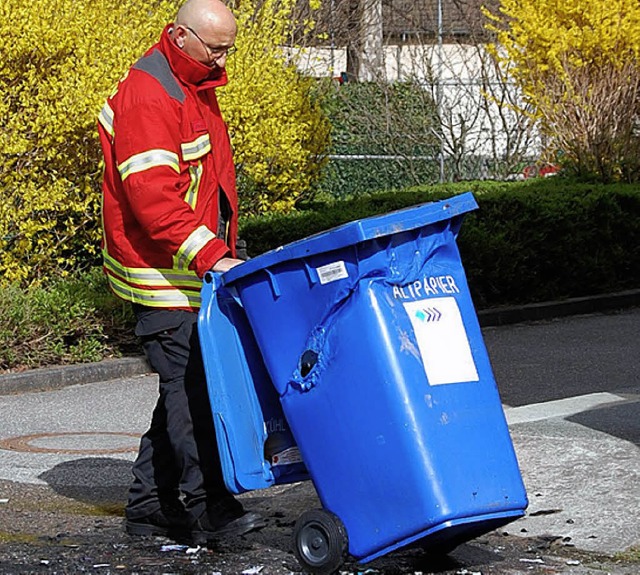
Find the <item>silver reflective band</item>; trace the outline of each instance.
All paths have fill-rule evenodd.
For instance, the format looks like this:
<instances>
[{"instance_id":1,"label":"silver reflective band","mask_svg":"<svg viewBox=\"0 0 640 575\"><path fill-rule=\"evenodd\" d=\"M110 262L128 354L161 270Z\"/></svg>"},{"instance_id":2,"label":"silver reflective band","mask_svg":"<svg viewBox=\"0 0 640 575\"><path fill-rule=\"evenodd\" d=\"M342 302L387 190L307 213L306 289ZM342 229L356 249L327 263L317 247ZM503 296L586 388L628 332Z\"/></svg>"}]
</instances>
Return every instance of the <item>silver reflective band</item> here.
<instances>
[{"instance_id":1,"label":"silver reflective band","mask_svg":"<svg viewBox=\"0 0 640 575\"><path fill-rule=\"evenodd\" d=\"M114 117L114 113L108 103L105 103L99 114L98 119L100 123L109 134L113 137L114 133L113 125Z\"/></svg>"},{"instance_id":2,"label":"silver reflective band","mask_svg":"<svg viewBox=\"0 0 640 575\"><path fill-rule=\"evenodd\" d=\"M174 257L174 266L179 269L187 268L190 263L204 245L216 237L214 233L209 230L206 226L202 225L192 232L180 247L177 253Z\"/></svg>"},{"instance_id":3,"label":"silver reflective band","mask_svg":"<svg viewBox=\"0 0 640 575\"><path fill-rule=\"evenodd\" d=\"M191 307L196 308L200 307L201 301L200 294L197 290L190 294L175 289L165 290L145 290L132 287L127 285L109 274L108 279L111 287L119 296L126 300L153 307Z\"/></svg>"},{"instance_id":4,"label":"silver reflective band","mask_svg":"<svg viewBox=\"0 0 640 575\"><path fill-rule=\"evenodd\" d=\"M201 281L198 277L195 271L186 270L180 271L168 269L142 268L133 268L125 267L103 250L103 259L105 267L112 273L129 282L142 286L165 287L192 287L199 290L201 287Z\"/></svg>"},{"instance_id":5,"label":"silver reflective band","mask_svg":"<svg viewBox=\"0 0 640 575\"><path fill-rule=\"evenodd\" d=\"M192 142L185 143L181 144L181 148L183 159L186 161L196 159L202 156L211 150L209 134L204 134Z\"/></svg>"},{"instance_id":6,"label":"silver reflective band","mask_svg":"<svg viewBox=\"0 0 640 575\"><path fill-rule=\"evenodd\" d=\"M199 188L203 169L201 161L195 166L189 166L190 184L185 196L185 200L194 211L196 207Z\"/></svg>"},{"instance_id":7,"label":"silver reflective band","mask_svg":"<svg viewBox=\"0 0 640 575\"><path fill-rule=\"evenodd\" d=\"M123 181L131 174L143 171L158 166L166 166L170 167L179 173L179 160L177 154L166 150L158 149L154 149L134 155L118 166L119 171Z\"/></svg>"}]
</instances>

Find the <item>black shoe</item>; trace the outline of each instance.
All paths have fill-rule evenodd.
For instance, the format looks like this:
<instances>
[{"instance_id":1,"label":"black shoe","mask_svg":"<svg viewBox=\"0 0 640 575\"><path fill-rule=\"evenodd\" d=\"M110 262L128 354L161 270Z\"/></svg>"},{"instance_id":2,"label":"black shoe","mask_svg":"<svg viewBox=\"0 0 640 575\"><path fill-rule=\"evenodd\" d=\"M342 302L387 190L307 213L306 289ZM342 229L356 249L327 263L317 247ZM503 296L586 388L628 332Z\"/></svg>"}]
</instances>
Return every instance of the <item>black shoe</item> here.
<instances>
[{"instance_id":1,"label":"black shoe","mask_svg":"<svg viewBox=\"0 0 640 575\"><path fill-rule=\"evenodd\" d=\"M218 512L215 514L205 511L194 523L191 530L191 536L192 540L195 544L202 545L208 542L219 538L233 536L240 536L261 529L266 526L266 521L260 514L253 512L247 512L240 508L240 510Z\"/></svg>"},{"instance_id":2,"label":"black shoe","mask_svg":"<svg viewBox=\"0 0 640 575\"><path fill-rule=\"evenodd\" d=\"M188 539L190 534L188 514L183 510L178 509L164 510L160 509L149 515L139 518L125 518L125 530L129 535L142 536L163 536L178 540Z\"/></svg>"}]
</instances>

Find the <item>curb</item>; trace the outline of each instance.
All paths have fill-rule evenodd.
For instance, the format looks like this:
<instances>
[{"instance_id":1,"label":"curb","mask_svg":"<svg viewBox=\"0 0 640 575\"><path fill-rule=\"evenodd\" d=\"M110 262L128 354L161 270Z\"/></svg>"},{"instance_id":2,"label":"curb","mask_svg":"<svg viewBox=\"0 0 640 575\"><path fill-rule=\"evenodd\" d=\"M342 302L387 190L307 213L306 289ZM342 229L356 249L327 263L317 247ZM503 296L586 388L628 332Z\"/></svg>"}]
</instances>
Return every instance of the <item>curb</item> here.
<instances>
[{"instance_id":1,"label":"curb","mask_svg":"<svg viewBox=\"0 0 640 575\"><path fill-rule=\"evenodd\" d=\"M619 310L640 306L640 288L616 293L593 296L570 298L560 301L543 302L539 303L486 309L478 311L478 317L481 327L499 326L516 323L551 319L565 316Z\"/></svg>"},{"instance_id":2,"label":"curb","mask_svg":"<svg viewBox=\"0 0 640 575\"><path fill-rule=\"evenodd\" d=\"M72 385L100 382L124 378L134 377L152 373L151 369L143 356L104 360L99 362L64 366L47 367L20 372L0 375L0 395L29 392L53 390Z\"/></svg>"},{"instance_id":3,"label":"curb","mask_svg":"<svg viewBox=\"0 0 640 575\"><path fill-rule=\"evenodd\" d=\"M0 375L0 395L51 390L71 385L101 382L150 374L152 370L143 356L104 360L101 362L44 368ZM604 295L574 298L561 301L540 303L479 310L478 316L481 327L491 327L531 321L544 320L572 315L618 310L640 306L640 289Z\"/></svg>"}]
</instances>

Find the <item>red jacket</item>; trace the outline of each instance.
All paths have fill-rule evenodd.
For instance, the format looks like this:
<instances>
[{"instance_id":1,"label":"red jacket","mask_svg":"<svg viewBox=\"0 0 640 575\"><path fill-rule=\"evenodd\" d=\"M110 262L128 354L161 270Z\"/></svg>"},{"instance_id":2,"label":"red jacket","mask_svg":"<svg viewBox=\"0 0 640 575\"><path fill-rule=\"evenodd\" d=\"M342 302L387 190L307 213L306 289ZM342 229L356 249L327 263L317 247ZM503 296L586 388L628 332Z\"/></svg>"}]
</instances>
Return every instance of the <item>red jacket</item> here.
<instances>
[{"instance_id":1,"label":"red jacket","mask_svg":"<svg viewBox=\"0 0 640 575\"><path fill-rule=\"evenodd\" d=\"M217 103L215 88L228 82L224 70L214 73L207 67L188 56L173 43L168 34L170 25L165 28L160 39L128 72L108 99L100 114L98 127L105 163L103 186L103 250L104 268L113 291L123 299L148 306L197 310L200 305L200 279L221 257L234 256L237 233L237 197L234 167L228 133ZM225 217L219 218L221 206Z\"/></svg>"}]
</instances>

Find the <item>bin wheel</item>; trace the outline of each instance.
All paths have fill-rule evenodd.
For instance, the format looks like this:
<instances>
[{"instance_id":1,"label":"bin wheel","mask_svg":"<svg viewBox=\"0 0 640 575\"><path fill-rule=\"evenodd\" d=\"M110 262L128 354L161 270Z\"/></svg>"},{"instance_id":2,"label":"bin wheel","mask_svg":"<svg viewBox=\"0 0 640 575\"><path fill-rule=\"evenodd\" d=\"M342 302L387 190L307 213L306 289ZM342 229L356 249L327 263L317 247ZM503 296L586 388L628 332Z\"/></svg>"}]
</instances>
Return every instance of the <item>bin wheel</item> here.
<instances>
[{"instance_id":1,"label":"bin wheel","mask_svg":"<svg viewBox=\"0 0 640 575\"><path fill-rule=\"evenodd\" d=\"M342 564L348 547L348 539L346 530L337 516L325 510L311 510L302 514L296 522L293 535L294 543L294 552L300 564L308 571L316 575L333 575Z\"/></svg>"}]
</instances>

